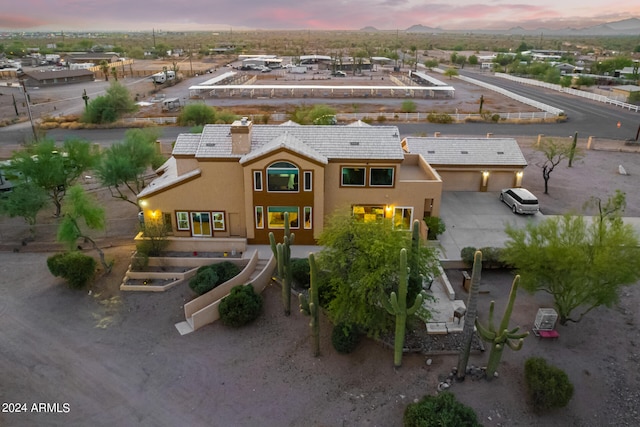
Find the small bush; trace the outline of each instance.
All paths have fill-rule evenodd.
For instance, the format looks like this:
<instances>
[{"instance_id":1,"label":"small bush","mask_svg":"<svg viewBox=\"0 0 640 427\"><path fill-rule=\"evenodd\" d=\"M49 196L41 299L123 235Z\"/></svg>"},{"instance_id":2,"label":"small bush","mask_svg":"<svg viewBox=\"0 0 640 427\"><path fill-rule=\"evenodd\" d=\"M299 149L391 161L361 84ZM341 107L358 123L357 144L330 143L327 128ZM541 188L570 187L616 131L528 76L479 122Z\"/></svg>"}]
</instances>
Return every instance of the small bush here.
<instances>
[{"instance_id":1,"label":"small bush","mask_svg":"<svg viewBox=\"0 0 640 427\"><path fill-rule=\"evenodd\" d=\"M332 343L335 350L342 354L348 354L354 351L359 343L362 336L361 331L355 325L342 322L334 326L332 333Z\"/></svg>"},{"instance_id":2,"label":"small bush","mask_svg":"<svg viewBox=\"0 0 640 427\"><path fill-rule=\"evenodd\" d=\"M474 259L474 255L477 249L474 247L465 247L461 250L461 254L460 254L462 261L466 263L466 264L473 265Z\"/></svg>"},{"instance_id":3,"label":"small bush","mask_svg":"<svg viewBox=\"0 0 640 427\"><path fill-rule=\"evenodd\" d=\"M254 291L252 284L244 286L237 286L233 287L229 295L222 300L219 307L220 317L223 323L228 326L239 327L244 325L256 319L260 314L262 310L262 297Z\"/></svg>"},{"instance_id":4,"label":"small bush","mask_svg":"<svg viewBox=\"0 0 640 427\"><path fill-rule=\"evenodd\" d=\"M534 409L537 412L542 412L547 410L565 407L573 396L574 388L566 373L557 367L547 364L545 359L537 357L526 359L525 366L525 381L530 399Z\"/></svg>"},{"instance_id":5,"label":"small bush","mask_svg":"<svg viewBox=\"0 0 640 427\"><path fill-rule=\"evenodd\" d=\"M190 288L199 295L206 293L223 283L224 283L240 273L240 268L231 262L226 261L221 263L200 267L197 271L196 275L189 283Z\"/></svg>"},{"instance_id":6,"label":"small bush","mask_svg":"<svg viewBox=\"0 0 640 427\"><path fill-rule=\"evenodd\" d=\"M456 400L455 396L450 392L443 392L435 396L428 395L416 403L412 403L407 406L404 413L403 424L406 427L481 427L476 414L470 407L464 405Z\"/></svg>"},{"instance_id":7,"label":"small bush","mask_svg":"<svg viewBox=\"0 0 640 427\"><path fill-rule=\"evenodd\" d=\"M94 258L83 254L79 252L67 252L53 255L47 259L47 265L51 273L57 277L61 277L66 280L70 288L75 289L82 289L91 281L95 273L97 264Z\"/></svg>"},{"instance_id":8,"label":"small bush","mask_svg":"<svg viewBox=\"0 0 640 427\"><path fill-rule=\"evenodd\" d=\"M386 120L386 116L382 115L379 115L376 120L379 123L384 123Z\"/></svg>"},{"instance_id":9,"label":"small bush","mask_svg":"<svg viewBox=\"0 0 640 427\"><path fill-rule=\"evenodd\" d=\"M193 103L185 106L178 117L178 123L183 126L191 126L204 125L215 122L216 117L216 113L214 108L202 103Z\"/></svg>"},{"instance_id":10,"label":"small bush","mask_svg":"<svg viewBox=\"0 0 640 427\"><path fill-rule=\"evenodd\" d=\"M291 260L292 275L293 279L299 287L308 288L310 284L310 271L309 262L307 258L296 258Z\"/></svg>"},{"instance_id":11,"label":"small bush","mask_svg":"<svg viewBox=\"0 0 640 427\"><path fill-rule=\"evenodd\" d=\"M425 223L428 228L428 236L427 236L429 240L435 240L440 235L446 231L446 227L444 222L441 218L437 217L425 217L424 220Z\"/></svg>"},{"instance_id":12,"label":"small bush","mask_svg":"<svg viewBox=\"0 0 640 427\"><path fill-rule=\"evenodd\" d=\"M401 108L401 112L406 113L415 113L417 110L417 106L415 102L411 100L406 100L402 102Z\"/></svg>"},{"instance_id":13,"label":"small bush","mask_svg":"<svg viewBox=\"0 0 640 427\"><path fill-rule=\"evenodd\" d=\"M433 123L437 123L448 124L453 122L453 117L448 114L444 113L430 113L427 117L428 122Z\"/></svg>"}]
</instances>

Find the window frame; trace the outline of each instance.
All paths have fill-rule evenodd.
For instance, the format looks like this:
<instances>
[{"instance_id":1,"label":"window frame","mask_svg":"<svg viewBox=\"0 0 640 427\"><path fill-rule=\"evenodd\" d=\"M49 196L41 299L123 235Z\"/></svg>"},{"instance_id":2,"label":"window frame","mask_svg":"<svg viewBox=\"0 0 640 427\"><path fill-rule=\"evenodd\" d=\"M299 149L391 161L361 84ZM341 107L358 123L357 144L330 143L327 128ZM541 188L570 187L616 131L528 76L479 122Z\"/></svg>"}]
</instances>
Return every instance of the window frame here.
<instances>
[{"instance_id":1,"label":"window frame","mask_svg":"<svg viewBox=\"0 0 640 427\"><path fill-rule=\"evenodd\" d=\"M267 206L267 219L266 224L268 229L275 229L279 230L284 229L284 221L282 226L272 226L271 219L271 213L274 212L290 212L288 213L295 212L296 216L297 225L294 226L290 224L290 229L300 229L300 210L299 206ZM282 210L287 208L290 210Z\"/></svg>"},{"instance_id":2,"label":"window frame","mask_svg":"<svg viewBox=\"0 0 640 427\"><path fill-rule=\"evenodd\" d=\"M255 206L254 213L255 225L256 229L264 229L265 221L264 211L264 207L262 206ZM260 214L260 218L259 220L258 214Z\"/></svg>"},{"instance_id":3,"label":"window frame","mask_svg":"<svg viewBox=\"0 0 640 427\"><path fill-rule=\"evenodd\" d=\"M253 172L253 181L254 191L263 191L263 174L261 170L256 170L254 171Z\"/></svg>"},{"instance_id":4,"label":"window frame","mask_svg":"<svg viewBox=\"0 0 640 427\"><path fill-rule=\"evenodd\" d=\"M225 212L223 211L211 211L211 216L212 232L219 231L226 231L226 223ZM218 223L220 222L222 223L222 227L221 228L215 225ZM222 219L217 219L215 218L219 216Z\"/></svg>"},{"instance_id":5,"label":"window frame","mask_svg":"<svg viewBox=\"0 0 640 427\"><path fill-rule=\"evenodd\" d=\"M343 187L366 187L367 185L367 167L365 166L341 166L340 181L340 186ZM363 171L362 184L345 184L344 181L345 174L344 173L345 169L362 169Z\"/></svg>"},{"instance_id":6,"label":"window frame","mask_svg":"<svg viewBox=\"0 0 640 427\"><path fill-rule=\"evenodd\" d=\"M213 235L213 231L211 223L211 211L190 211L190 218L191 232L192 236L197 237L210 237ZM202 234L204 233L195 234L194 219L194 215L207 215L209 218L209 234ZM203 221L199 221L201 225ZM202 226L200 226L201 232L202 230Z\"/></svg>"},{"instance_id":7,"label":"window frame","mask_svg":"<svg viewBox=\"0 0 640 427\"><path fill-rule=\"evenodd\" d=\"M308 192L313 190L313 172L311 171L304 171L303 174L303 191L304 191Z\"/></svg>"},{"instance_id":8,"label":"window frame","mask_svg":"<svg viewBox=\"0 0 640 427\"><path fill-rule=\"evenodd\" d=\"M313 208L310 206L307 206L303 207L303 228L309 230L309 229L313 229ZM307 227L306 217L307 219L307 214L308 212L309 220L309 224Z\"/></svg>"},{"instance_id":9,"label":"window frame","mask_svg":"<svg viewBox=\"0 0 640 427\"><path fill-rule=\"evenodd\" d=\"M276 193L296 193L300 192L300 168L292 162L285 160L281 160L273 163L269 165L266 169L266 186L267 192ZM271 173L270 174L270 170L275 171L276 170L285 171L289 170L295 173L289 173L296 176L295 184L293 189L271 189L271 176L279 175L281 176L284 174L275 172ZM286 166L290 165L291 167Z\"/></svg>"},{"instance_id":10,"label":"window frame","mask_svg":"<svg viewBox=\"0 0 640 427\"><path fill-rule=\"evenodd\" d=\"M390 188L394 187L395 183L395 168L390 166L388 167L375 167L373 166L368 168L369 170L369 186L378 188L376 187ZM372 183L373 175L373 170L391 170L391 183L389 184L374 184Z\"/></svg>"},{"instance_id":11,"label":"window frame","mask_svg":"<svg viewBox=\"0 0 640 427\"><path fill-rule=\"evenodd\" d=\"M176 211L176 222L177 230L180 231L187 231L191 230L191 226L190 215L188 211ZM181 214L184 214L184 218L181 218ZM186 228L184 225L185 220L186 222Z\"/></svg>"},{"instance_id":12,"label":"window frame","mask_svg":"<svg viewBox=\"0 0 640 427\"><path fill-rule=\"evenodd\" d=\"M411 206L395 206L393 209L392 220L393 228L398 230L407 231L411 231L413 226L414 208ZM408 228L400 227L396 226L396 213L398 210L402 210L402 212L406 211L410 211L410 215ZM401 217L404 218L404 214L402 214Z\"/></svg>"}]
</instances>

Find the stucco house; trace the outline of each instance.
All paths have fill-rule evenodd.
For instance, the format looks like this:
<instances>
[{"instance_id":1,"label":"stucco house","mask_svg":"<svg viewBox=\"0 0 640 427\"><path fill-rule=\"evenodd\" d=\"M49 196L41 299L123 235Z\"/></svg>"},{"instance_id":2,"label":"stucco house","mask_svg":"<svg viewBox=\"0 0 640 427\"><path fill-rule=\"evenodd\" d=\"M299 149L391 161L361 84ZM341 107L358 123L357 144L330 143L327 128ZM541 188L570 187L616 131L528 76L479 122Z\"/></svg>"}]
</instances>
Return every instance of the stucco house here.
<instances>
[{"instance_id":1,"label":"stucco house","mask_svg":"<svg viewBox=\"0 0 640 427\"><path fill-rule=\"evenodd\" d=\"M174 237L196 239L243 238L249 244L268 244L268 232L273 231L280 240L284 227L284 213L288 211L290 224L298 244L314 244L322 231L325 218L338 209L347 209L364 221L383 217L391 219L395 227L409 230L414 220L430 215L438 217L443 181L421 154L403 150L398 128L394 126L301 126L292 124L274 125L258 125L244 118L231 124L206 125L201 134L181 134L177 139L170 159L156 171L158 176L138 195L138 201L143 210L145 221L161 220L169 227Z\"/></svg>"},{"instance_id":2,"label":"stucco house","mask_svg":"<svg viewBox=\"0 0 640 427\"><path fill-rule=\"evenodd\" d=\"M456 138L434 137L407 137L401 142L405 152L421 155L443 180L443 191L498 191L504 188L513 187L521 187L524 172L527 162L516 140L512 138Z\"/></svg>"}]
</instances>

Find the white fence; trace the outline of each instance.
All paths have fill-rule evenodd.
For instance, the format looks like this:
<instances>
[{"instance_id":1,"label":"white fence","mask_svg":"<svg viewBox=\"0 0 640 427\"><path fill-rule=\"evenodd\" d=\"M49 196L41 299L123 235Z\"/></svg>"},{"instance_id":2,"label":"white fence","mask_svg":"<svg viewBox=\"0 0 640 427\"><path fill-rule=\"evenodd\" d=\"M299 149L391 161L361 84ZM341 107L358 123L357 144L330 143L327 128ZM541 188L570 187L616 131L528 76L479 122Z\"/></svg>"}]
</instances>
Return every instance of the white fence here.
<instances>
[{"instance_id":1,"label":"white fence","mask_svg":"<svg viewBox=\"0 0 640 427\"><path fill-rule=\"evenodd\" d=\"M627 103L602 95L570 88L565 88L557 84L553 84L536 80L513 76L502 73L495 73L495 76L503 78L520 83L525 84L542 87L580 97L586 98L591 100L621 107L636 112L640 111L640 106Z\"/></svg>"},{"instance_id":2,"label":"white fence","mask_svg":"<svg viewBox=\"0 0 640 427\"><path fill-rule=\"evenodd\" d=\"M340 113L336 114L337 120L342 123L349 123L361 120L367 122L374 122L382 124L387 121L408 122L426 122L430 113L421 112L413 113L403 113L381 112L379 113ZM491 113L490 116L497 114L504 120L541 120L555 118L557 115L544 111L539 111L535 112L515 112ZM487 117L479 114L447 114L452 118L454 122L475 121L483 121ZM288 121L289 117L284 113L272 113L269 117L271 121L275 123ZM260 116L258 115L253 117L254 123L260 123Z\"/></svg>"}]
</instances>

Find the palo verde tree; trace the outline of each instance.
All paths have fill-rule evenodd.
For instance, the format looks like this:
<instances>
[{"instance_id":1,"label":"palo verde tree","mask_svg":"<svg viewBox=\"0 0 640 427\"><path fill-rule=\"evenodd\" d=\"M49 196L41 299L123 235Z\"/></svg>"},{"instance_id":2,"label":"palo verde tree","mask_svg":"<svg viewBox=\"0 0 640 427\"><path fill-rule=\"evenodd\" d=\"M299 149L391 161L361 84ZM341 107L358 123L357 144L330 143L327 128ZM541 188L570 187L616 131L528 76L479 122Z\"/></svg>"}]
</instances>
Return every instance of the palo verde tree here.
<instances>
[{"instance_id":1,"label":"palo verde tree","mask_svg":"<svg viewBox=\"0 0 640 427\"><path fill-rule=\"evenodd\" d=\"M37 219L37 215L46 204L48 199L46 191L29 181L20 183L16 186L4 197L0 198L0 214L4 214L10 217L21 217L26 221L29 226L30 234L31 238L35 237L35 227Z\"/></svg>"},{"instance_id":2,"label":"palo verde tree","mask_svg":"<svg viewBox=\"0 0 640 427\"><path fill-rule=\"evenodd\" d=\"M24 183L29 183L43 189L55 205L55 217L60 216L63 201L67 189L86 171L93 167L98 157L97 153L93 150L89 142L77 139L67 139L61 147L56 145L55 141L48 139L30 145L24 150L14 153L7 171L17 185Z\"/></svg>"},{"instance_id":3,"label":"palo verde tree","mask_svg":"<svg viewBox=\"0 0 640 427\"><path fill-rule=\"evenodd\" d=\"M76 249L78 240L81 239L90 243L94 249L98 252L101 263L106 274L110 273L112 266L106 262L104 253L97 244L94 239L90 237L86 229L95 230L102 230L105 226L105 213L103 208L97 205L96 201L91 199L80 186L76 185L69 189L69 200L63 210L63 217L59 225L57 237L58 241L65 243L69 246L70 250Z\"/></svg>"},{"instance_id":4,"label":"palo verde tree","mask_svg":"<svg viewBox=\"0 0 640 427\"><path fill-rule=\"evenodd\" d=\"M108 123L112 123L116 121L124 115L136 111L138 107L133 100L127 88L114 80L106 91L105 95L99 96L89 102L85 111L82 116L82 121L86 123L101 124Z\"/></svg>"},{"instance_id":5,"label":"palo verde tree","mask_svg":"<svg viewBox=\"0 0 640 427\"><path fill-rule=\"evenodd\" d=\"M115 144L104 151L96 168L96 173L101 183L109 188L112 196L137 206L136 195L146 186L145 175L150 169L157 169L165 159L159 154L156 141L161 132L153 128L145 128L143 129L131 129L126 131L123 141Z\"/></svg>"},{"instance_id":6,"label":"palo verde tree","mask_svg":"<svg viewBox=\"0 0 640 427\"><path fill-rule=\"evenodd\" d=\"M377 336L391 328L393 321L385 309L382 302L393 291L398 294L400 250L404 248L411 252L411 234L406 231L395 230L388 220L362 222L346 212L333 214L327 222L319 240L320 245L325 247L318 256L319 268L327 272L327 289L334 297L328 304L328 313L334 324L343 322L361 327L369 336ZM423 246L418 246L419 254L412 262L421 275L429 275L437 260L433 249ZM411 288L407 294L406 303L409 307L413 306L419 290L411 292Z\"/></svg>"},{"instance_id":7,"label":"palo verde tree","mask_svg":"<svg viewBox=\"0 0 640 427\"><path fill-rule=\"evenodd\" d=\"M636 283L640 278L640 260L639 239L634 229L622 221L621 215L626 205L624 193L618 191L604 203L601 199L593 199L592 204L597 208L597 214L590 220L582 216L565 216L547 219L538 223L529 223L523 230L507 225L506 232L510 239L506 242L502 257L507 264L513 265L521 276L521 287L530 292L544 291L552 295L559 315L560 324L565 325L569 322L578 322L591 310L602 305L609 307L618 301L620 288Z\"/></svg>"},{"instance_id":8,"label":"palo verde tree","mask_svg":"<svg viewBox=\"0 0 640 427\"><path fill-rule=\"evenodd\" d=\"M561 142L550 139L542 140L537 148L537 149L544 157L544 161L537 165L542 168L542 172L544 183L544 193L548 195L548 183L551 174L557 165L561 163L565 159L571 156L574 160L576 157L576 149L571 148L573 143Z\"/></svg>"}]
</instances>

